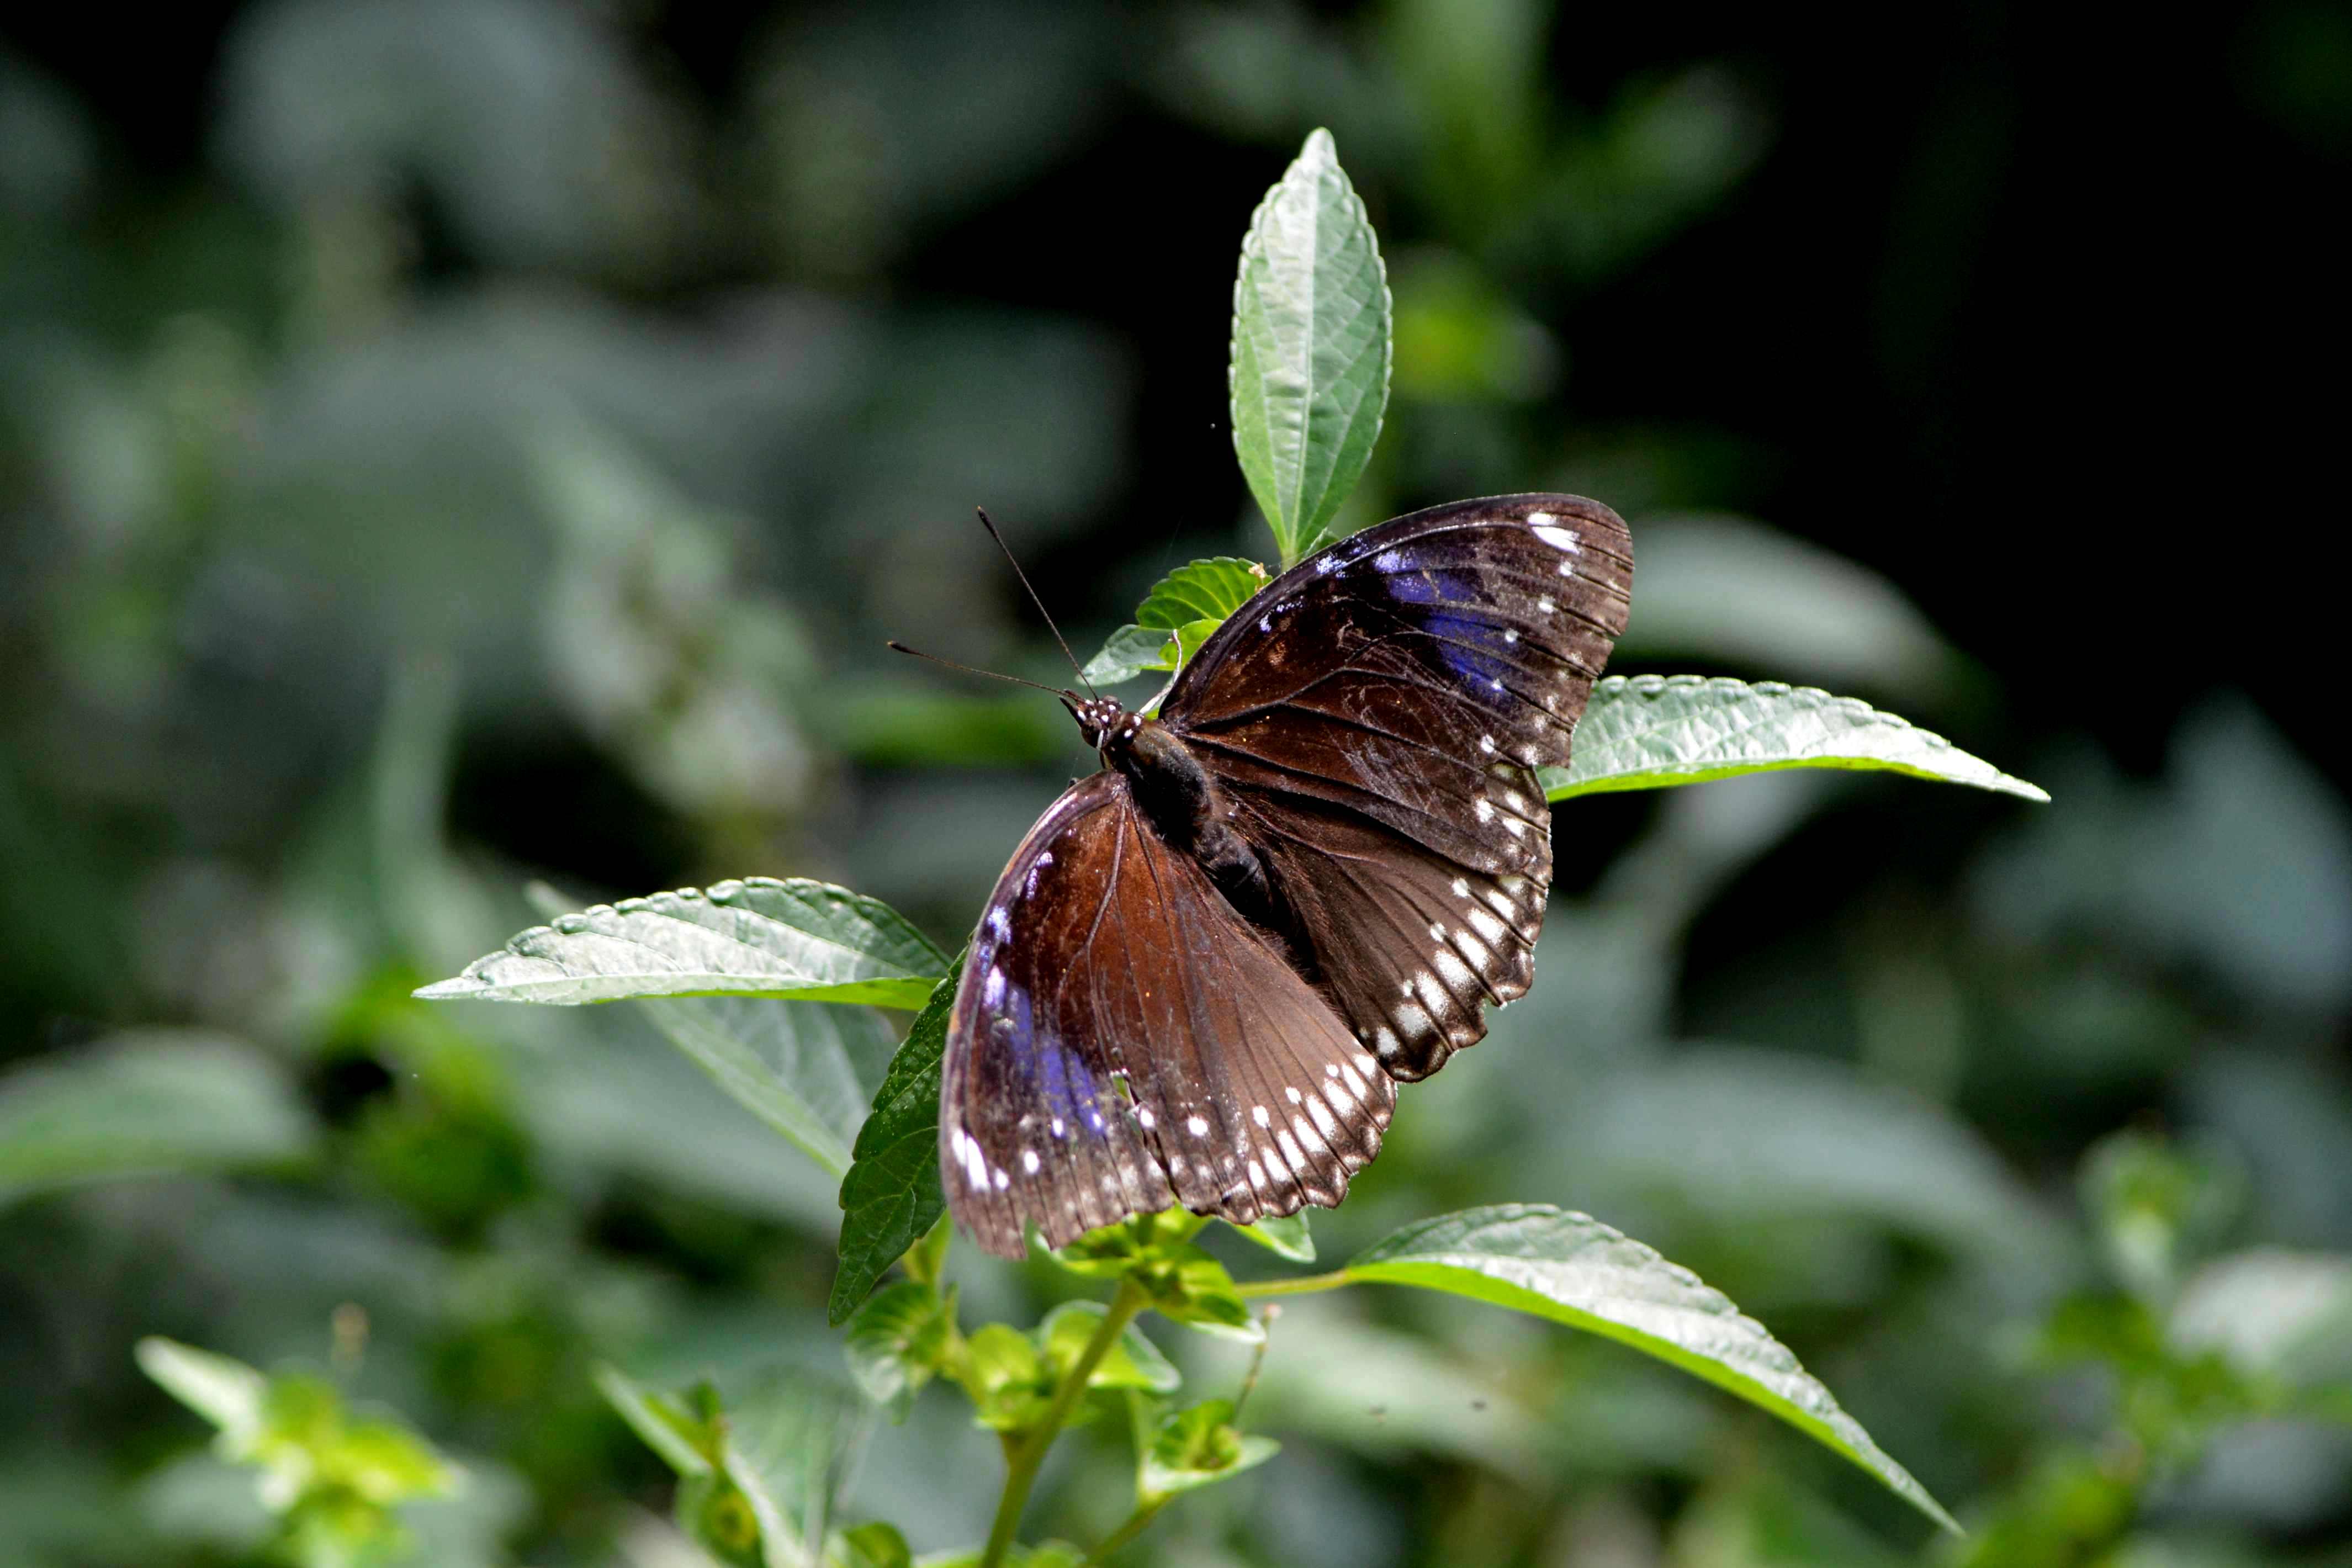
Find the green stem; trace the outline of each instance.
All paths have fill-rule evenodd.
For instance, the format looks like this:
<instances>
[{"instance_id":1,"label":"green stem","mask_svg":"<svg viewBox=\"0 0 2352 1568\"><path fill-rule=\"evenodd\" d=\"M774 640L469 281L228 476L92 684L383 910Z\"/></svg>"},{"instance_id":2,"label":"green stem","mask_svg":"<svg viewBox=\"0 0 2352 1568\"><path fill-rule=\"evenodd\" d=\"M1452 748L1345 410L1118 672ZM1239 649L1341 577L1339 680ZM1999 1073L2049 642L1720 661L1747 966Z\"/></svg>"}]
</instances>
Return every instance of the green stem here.
<instances>
[{"instance_id":1,"label":"green stem","mask_svg":"<svg viewBox=\"0 0 2352 1568\"><path fill-rule=\"evenodd\" d=\"M1320 1275L1253 1282L1237 1282L1234 1288L1243 1298L1261 1298L1311 1293L1341 1288L1355 1282L1345 1269Z\"/></svg>"},{"instance_id":2,"label":"green stem","mask_svg":"<svg viewBox=\"0 0 2352 1568\"><path fill-rule=\"evenodd\" d=\"M1112 1555L1139 1536L1171 1500L1171 1496L1160 1496L1140 1503L1129 1519L1090 1552L1080 1568L1101 1568Z\"/></svg>"},{"instance_id":3,"label":"green stem","mask_svg":"<svg viewBox=\"0 0 2352 1568\"><path fill-rule=\"evenodd\" d=\"M1008 1446L1008 1474L980 1568L1002 1568L1041 1464L1098 1365L1146 1303L1145 1292L1132 1279L1122 1279L1099 1326L1057 1388L1044 1415L1015 1446Z\"/></svg>"}]
</instances>

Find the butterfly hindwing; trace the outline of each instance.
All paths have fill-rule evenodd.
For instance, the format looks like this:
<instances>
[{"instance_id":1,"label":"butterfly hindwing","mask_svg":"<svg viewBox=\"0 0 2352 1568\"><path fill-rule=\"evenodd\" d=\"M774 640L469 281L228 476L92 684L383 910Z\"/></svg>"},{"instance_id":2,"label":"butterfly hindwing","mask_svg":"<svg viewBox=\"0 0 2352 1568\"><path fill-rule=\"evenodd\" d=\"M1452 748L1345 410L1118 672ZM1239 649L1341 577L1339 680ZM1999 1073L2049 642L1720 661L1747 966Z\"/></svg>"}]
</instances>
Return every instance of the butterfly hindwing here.
<instances>
[{"instance_id":1,"label":"butterfly hindwing","mask_svg":"<svg viewBox=\"0 0 2352 1568\"><path fill-rule=\"evenodd\" d=\"M1017 1257L1027 1218L1057 1247L1089 1228L1174 1204L1242 1222L1339 1200L1350 1174L1376 1153L1393 1103L1393 1085L1275 945L1233 910L1193 861L1171 851L1150 827L1120 774L1106 772L1081 782L1059 800L1022 844L991 897L965 964L942 1067L941 1173L957 1216L988 1250Z\"/></svg>"}]
</instances>

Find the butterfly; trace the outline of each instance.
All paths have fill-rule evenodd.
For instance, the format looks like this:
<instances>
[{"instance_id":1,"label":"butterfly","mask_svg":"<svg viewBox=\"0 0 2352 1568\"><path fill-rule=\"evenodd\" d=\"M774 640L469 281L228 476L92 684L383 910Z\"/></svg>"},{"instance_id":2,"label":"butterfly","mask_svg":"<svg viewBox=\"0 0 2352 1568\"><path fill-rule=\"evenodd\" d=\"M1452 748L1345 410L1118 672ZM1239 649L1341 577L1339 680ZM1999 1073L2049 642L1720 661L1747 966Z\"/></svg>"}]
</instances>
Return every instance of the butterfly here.
<instances>
[{"instance_id":1,"label":"butterfly","mask_svg":"<svg viewBox=\"0 0 2352 1568\"><path fill-rule=\"evenodd\" d=\"M1271 581L1204 641L1150 719L1108 698L1060 695L1105 766L1058 798L1021 842L991 895L966 952L942 1060L939 1160L951 1213L986 1250L1018 1258L1030 1224L1055 1248L1087 1230L1175 1205L1243 1224L1341 1201L1351 1176L1377 1155L1401 1083L1423 1079L1486 1034L1485 1011L1526 993L1552 872L1549 810L1537 769L1567 764L1572 731L1627 616L1633 563L1626 525L1606 505L1569 495L1523 494L1458 502L1401 517L1331 544Z\"/></svg>"}]
</instances>

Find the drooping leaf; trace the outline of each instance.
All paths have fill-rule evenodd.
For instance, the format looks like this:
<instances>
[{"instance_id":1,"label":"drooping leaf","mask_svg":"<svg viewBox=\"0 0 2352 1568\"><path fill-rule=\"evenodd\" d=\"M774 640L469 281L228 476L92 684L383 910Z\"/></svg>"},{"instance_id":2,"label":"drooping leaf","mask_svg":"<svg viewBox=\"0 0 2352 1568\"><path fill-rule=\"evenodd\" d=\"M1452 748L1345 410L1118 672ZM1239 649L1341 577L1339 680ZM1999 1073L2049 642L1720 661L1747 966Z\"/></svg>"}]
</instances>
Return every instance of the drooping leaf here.
<instances>
[{"instance_id":1,"label":"drooping leaf","mask_svg":"<svg viewBox=\"0 0 2352 1568\"><path fill-rule=\"evenodd\" d=\"M1147 1502L1224 1480L1265 1462L1279 1451L1279 1444L1265 1436L1242 1434L1232 1426L1235 1409L1229 1400L1215 1397L1162 1417L1139 1460L1138 1489L1139 1499Z\"/></svg>"},{"instance_id":2,"label":"drooping leaf","mask_svg":"<svg viewBox=\"0 0 2352 1568\"><path fill-rule=\"evenodd\" d=\"M1608 677L1596 685L1576 732L1570 768L1541 770L1549 799L1601 792L1657 788L1787 768L1886 770L2044 801L2046 793L1983 762L1940 737L1854 699L1771 682L1748 683L1723 677Z\"/></svg>"},{"instance_id":3,"label":"drooping leaf","mask_svg":"<svg viewBox=\"0 0 2352 1568\"><path fill-rule=\"evenodd\" d=\"M852 1164L841 1186L842 1224L838 1268L828 1306L828 1321L836 1325L847 1320L884 1272L937 1222L946 1206L938 1170L938 1102L948 1019L954 1004L956 979L952 970L932 988L929 1000L912 1024L874 1100L872 1112L856 1137Z\"/></svg>"},{"instance_id":4,"label":"drooping leaf","mask_svg":"<svg viewBox=\"0 0 2352 1568\"><path fill-rule=\"evenodd\" d=\"M721 996L647 1000L645 1008L665 1037L706 1071L727 1093L808 1154L828 1174L839 1180L850 1167L852 1140L865 1114L872 1078L861 1075L860 1062L876 1059L887 1049L887 1026L869 1010L765 997Z\"/></svg>"},{"instance_id":5,"label":"drooping leaf","mask_svg":"<svg viewBox=\"0 0 2352 1568\"><path fill-rule=\"evenodd\" d=\"M1258 206L1245 238L1235 287L1229 384L1235 453L1287 565L1311 551L1364 468L1381 427L1389 389L1391 303L1384 266L1365 209L1341 169L1328 132L1311 132L1299 156Z\"/></svg>"},{"instance_id":6,"label":"drooping leaf","mask_svg":"<svg viewBox=\"0 0 2352 1568\"><path fill-rule=\"evenodd\" d=\"M1545 1205L1513 1205L1462 1211L1406 1226L1351 1260L1345 1271L1350 1280L1402 1284L1442 1290L1551 1319L1620 1342L1712 1382L1805 1432L1867 1471L1948 1530L1958 1527L1921 1485L1879 1447L1780 1342L1689 1271L1590 1216Z\"/></svg>"},{"instance_id":7,"label":"drooping leaf","mask_svg":"<svg viewBox=\"0 0 2352 1568\"><path fill-rule=\"evenodd\" d=\"M575 1005L643 996L750 994L917 1008L946 967L945 956L906 920L881 902L820 881L753 878L600 905L517 934L502 951L474 961L459 976L418 989L418 997Z\"/></svg>"},{"instance_id":8,"label":"drooping leaf","mask_svg":"<svg viewBox=\"0 0 2352 1568\"><path fill-rule=\"evenodd\" d=\"M1249 1226L1233 1227L1242 1236L1288 1260L1303 1264L1315 1261L1317 1255L1306 1213L1302 1211L1293 1215L1264 1217Z\"/></svg>"},{"instance_id":9,"label":"drooping leaf","mask_svg":"<svg viewBox=\"0 0 2352 1568\"><path fill-rule=\"evenodd\" d=\"M278 1068L257 1051L230 1039L193 1031L152 1030L127 1034L63 1058L36 1061L0 1076L0 1204L24 1194L98 1180L160 1173L240 1169L298 1161L311 1152L317 1136L313 1121Z\"/></svg>"},{"instance_id":10,"label":"drooping leaf","mask_svg":"<svg viewBox=\"0 0 2352 1568\"><path fill-rule=\"evenodd\" d=\"M954 1311L952 1290L945 1297L932 1285L909 1281L886 1289L867 1300L851 1318L844 1348L853 1375L867 1396L887 1410L894 1423L903 1421L918 1392L936 1373L948 1346Z\"/></svg>"},{"instance_id":11,"label":"drooping leaf","mask_svg":"<svg viewBox=\"0 0 2352 1568\"><path fill-rule=\"evenodd\" d=\"M1201 620L1220 624L1268 583L1268 574L1260 563L1234 556L1198 559L1172 571L1156 583L1138 609L1135 622L1139 627L1173 630Z\"/></svg>"}]
</instances>

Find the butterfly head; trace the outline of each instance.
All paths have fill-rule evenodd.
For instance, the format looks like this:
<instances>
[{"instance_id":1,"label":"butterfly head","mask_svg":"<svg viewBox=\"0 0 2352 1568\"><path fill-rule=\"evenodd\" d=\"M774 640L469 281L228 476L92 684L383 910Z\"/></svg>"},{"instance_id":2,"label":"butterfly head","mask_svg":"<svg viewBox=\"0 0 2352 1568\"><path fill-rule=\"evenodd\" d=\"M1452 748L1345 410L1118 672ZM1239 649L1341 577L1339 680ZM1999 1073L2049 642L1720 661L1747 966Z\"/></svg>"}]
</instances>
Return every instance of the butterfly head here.
<instances>
[{"instance_id":1,"label":"butterfly head","mask_svg":"<svg viewBox=\"0 0 2352 1568\"><path fill-rule=\"evenodd\" d=\"M1064 692L1061 699L1079 726L1082 737L1089 747L1101 752L1133 742L1144 722L1140 716L1128 710L1115 699L1103 697L1082 699L1071 692Z\"/></svg>"}]
</instances>

